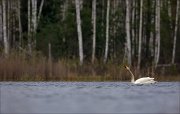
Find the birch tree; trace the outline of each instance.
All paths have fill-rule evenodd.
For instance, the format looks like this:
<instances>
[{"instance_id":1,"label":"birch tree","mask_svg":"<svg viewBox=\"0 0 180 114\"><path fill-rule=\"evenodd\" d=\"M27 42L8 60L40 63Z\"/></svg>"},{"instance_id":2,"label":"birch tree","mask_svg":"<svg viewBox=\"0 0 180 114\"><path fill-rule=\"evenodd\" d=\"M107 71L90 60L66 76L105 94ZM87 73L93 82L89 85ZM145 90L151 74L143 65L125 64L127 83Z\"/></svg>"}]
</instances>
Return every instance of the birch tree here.
<instances>
[{"instance_id":1,"label":"birch tree","mask_svg":"<svg viewBox=\"0 0 180 114\"><path fill-rule=\"evenodd\" d=\"M39 22L42 11L44 3L44 0L41 0L41 3L39 9L37 20L37 24L38 26ZM36 28L37 30L37 27Z\"/></svg>"},{"instance_id":2,"label":"birch tree","mask_svg":"<svg viewBox=\"0 0 180 114\"><path fill-rule=\"evenodd\" d=\"M105 51L104 59L104 63L106 63L108 54L108 49L109 45L108 47L109 43L109 16L110 4L110 0L107 0L107 6L106 19L106 38Z\"/></svg>"},{"instance_id":3,"label":"birch tree","mask_svg":"<svg viewBox=\"0 0 180 114\"><path fill-rule=\"evenodd\" d=\"M150 38L149 45L151 56L152 57L153 57L155 53L154 52L154 42L153 44L154 40L154 29L152 30L151 28L150 33ZM155 23L155 14L154 16L155 8L155 0L152 0L152 2L151 9L153 13L152 12L151 19L151 23L150 21L151 25L152 26L154 27Z\"/></svg>"},{"instance_id":4,"label":"birch tree","mask_svg":"<svg viewBox=\"0 0 180 114\"><path fill-rule=\"evenodd\" d=\"M31 40L31 0L28 0L28 48L30 55L32 51Z\"/></svg>"},{"instance_id":5,"label":"birch tree","mask_svg":"<svg viewBox=\"0 0 180 114\"><path fill-rule=\"evenodd\" d=\"M83 47L82 34L81 24L80 11L80 4L79 0L75 0L76 14L77 29L78 37L79 47L79 51L80 65L84 64L83 63Z\"/></svg>"},{"instance_id":6,"label":"birch tree","mask_svg":"<svg viewBox=\"0 0 180 114\"><path fill-rule=\"evenodd\" d=\"M176 13L175 26L174 35L173 48L172 59L171 63L174 64L175 59L176 45L177 34L178 26L178 22L179 8L179 0L177 0L177 2L176 6L177 4L176 9Z\"/></svg>"},{"instance_id":7,"label":"birch tree","mask_svg":"<svg viewBox=\"0 0 180 114\"><path fill-rule=\"evenodd\" d=\"M138 71L140 69L141 59L141 54L142 40L142 18L143 4L143 0L140 0L140 17L139 30L139 41L138 54L138 67L137 65Z\"/></svg>"},{"instance_id":8,"label":"birch tree","mask_svg":"<svg viewBox=\"0 0 180 114\"><path fill-rule=\"evenodd\" d=\"M7 37L7 29L6 25L7 27L6 22L6 0L2 0L2 8L3 12L2 10L3 16L3 33L4 47L4 52L7 57L9 53L9 43Z\"/></svg>"},{"instance_id":9,"label":"birch tree","mask_svg":"<svg viewBox=\"0 0 180 114\"><path fill-rule=\"evenodd\" d=\"M10 26L10 22L11 18L10 17L10 13L11 5L9 0L7 0L6 3L7 4L6 7L7 7L6 10L6 24L7 34L6 32L7 36L6 34L8 41L11 41L9 40L11 36L9 35L11 35L10 32L11 27Z\"/></svg>"},{"instance_id":10,"label":"birch tree","mask_svg":"<svg viewBox=\"0 0 180 114\"><path fill-rule=\"evenodd\" d=\"M28 0L28 44L29 52L31 55L32 49L33 48L34 48L36 44L36 37L35 37L38 25L42 11L44 3L44 0L41 0L40 6L38 11L37 4L37 0Z\"/></svg>"},{"instance_id":11,"label":"birch tree","mask_svg":"<svg viewBox=\"0 0 180 114\"><path fill-rule=\"evenodd\" d=\"M132 27L131 25L132 29L132 33L131 31L132 37L132 43L133 41L132 48L132 56L135 56L135 13L136 9L135 11L136 3L136 1L134 0L132 2Z\"/></svg>"},{"instance_id":12,"label":"birch tree","mask_svg":"<svg viewBox=\"0 0 180 114\"><path fill-rule=\"evenodd\" d=\"M1 13L0 18L0 42L3 42L3 29L2 31L3 25L3 18L2 13L3 15L2 8L2 1L0 1L0 15Z\"/></svg>"},{"instance_id":13,"label":"birch tree","mask_svg":"<svg viewBox=\"0 0 180 114\"><path fill-rule=\"evenodd\" d=\"M37 21L37 0L31 0L32 6L32 15L31 19L32 25L32 34L33 42L32 40L33 46L33 48L36 44L36 40L35 37L36 33Z\"/></svg>"},{"instance_id":14,"label":"birch tree","mask_svg":"<svg viewBox=\"0 0 180 114\"><path fill-rule=\"evenodd\" d=\"M23 45L21 44L22 42L22 30L21 17L21 1L20 0L16 1L18 2L17 7L18 5L17 10L18 22L19 26L18 24L19 28L18 26L19 30L19 46Z\"/></svg>"},{"instance_id":15,"label":"birch tree","mask_svg":"<svg viewBox=\"0 0 180 114\"><path fill-rule=\"evenodd\" d=\"M11 33L11 37L8 39L11 40L12 38L12 46L11 47L15 48L16 39L16 35L15 34L16 28L18 31L18 26L17 28L15 23L16 19L16 11L13 10L18 8L15 7L17 7L15 3L17 1L8 1L12 3L10 3L11 7L10 5L10 13L9 11L10 15L11 22L10 20Z\"/></svg>"},{"instance_id":16,"label":"birch tree","mask_svg":"<svg viewBox=\"0 0 180 114\"><path fill-rule=\"evenodd\" d=\"M93 31L93 35L92 40L93 38L92 52L92 63L94 63L96 50L96 0L93 0L92 3L92 17Z\"/></svg>"},{"instance_id":17,"label":"birch tree","mask_svg":"<svg viewBox=\"0 0 180 114\"><path fill-rule=\"evenodd\" d=\"M30 34L29 38L30 42L29 40L30 45L29 43L30 47L31 45L30 50L30 54L32 50L33 47L33 50L36 44L36 39L35 39L37 24L37 0L31 0L29 1L28 2L28 11L29 15L28 13L29 28L29 36Z\"/></svg>"},{"instance_id":18,"label":"birch tree","mask_svg":"<svg viewBox=\"0 0 180 114\"><path fill-rule=\"evenodd\" d=\"M125 51L127 55L128 59L128 64L131 65L131 47L130 32L130 5L129 0L126 0L126 20L125 25L126 23L125 27L126 25L126 43L125 47L126 45L125 50L127 51Z\"/></svg>"},{"instance_id":19,"label":"birch tree","mask_svg":"<svg viewBox=\"0 0 180 114\"><path fill-rule=\"evenodd\" d=\"M160 0L156 0L156 9L155 24L155 31L156 35L154 36L156 36L155 45L155 66L156 68L159 61L160 51Z\"/></svg>"}]
</instances>

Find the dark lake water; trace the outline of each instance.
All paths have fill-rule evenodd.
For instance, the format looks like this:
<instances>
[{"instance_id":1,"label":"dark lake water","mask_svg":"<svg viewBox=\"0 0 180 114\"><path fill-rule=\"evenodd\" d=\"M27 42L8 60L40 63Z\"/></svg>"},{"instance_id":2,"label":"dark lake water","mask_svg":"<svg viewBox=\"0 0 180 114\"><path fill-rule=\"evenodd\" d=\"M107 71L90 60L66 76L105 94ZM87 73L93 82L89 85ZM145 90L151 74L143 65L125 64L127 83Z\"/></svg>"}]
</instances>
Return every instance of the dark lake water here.
<instances>
[{"instance_id":1,"label":"dark lake water","mask_svg":"<svg viewBox=\"0 0 180 114\"><path fill-rule=\"evenodd\" d=\"M17 114L24 113L180 113L180 82L159 82L155 84L149 85L134 85L128 82L0 82L0 112L3 113L19 113Z\"/></svg>"}]
</instances>

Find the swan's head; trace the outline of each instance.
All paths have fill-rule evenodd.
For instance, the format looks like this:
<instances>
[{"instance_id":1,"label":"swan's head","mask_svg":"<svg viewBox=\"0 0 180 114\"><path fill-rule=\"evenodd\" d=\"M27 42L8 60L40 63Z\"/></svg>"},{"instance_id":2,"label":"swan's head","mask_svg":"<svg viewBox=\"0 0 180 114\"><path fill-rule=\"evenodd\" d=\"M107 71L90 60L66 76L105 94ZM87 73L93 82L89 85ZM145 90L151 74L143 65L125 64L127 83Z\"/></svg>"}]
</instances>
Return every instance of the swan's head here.
<instances>
[{"instance_id":1,"label":"swan's head","mask_svg":"<svg viewBox=\"0 0 180 114\"><path fill-rule=\"evenodd\" d=\"M124 65L125 69L130 70L130 68L128 66Z\"/></svg>"}]
</instances>

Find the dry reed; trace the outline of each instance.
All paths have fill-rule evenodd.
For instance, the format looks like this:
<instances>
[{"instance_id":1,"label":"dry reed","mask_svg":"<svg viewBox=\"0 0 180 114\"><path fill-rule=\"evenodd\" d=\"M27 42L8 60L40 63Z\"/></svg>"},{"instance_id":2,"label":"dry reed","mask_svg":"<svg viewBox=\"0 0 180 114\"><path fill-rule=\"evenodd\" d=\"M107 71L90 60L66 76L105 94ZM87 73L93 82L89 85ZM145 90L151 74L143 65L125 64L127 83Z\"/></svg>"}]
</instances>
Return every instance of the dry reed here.
<instances>
[{"instance_id":1,"label":"dry reed","mask_svg":"<svg viewBox=\"0 0 180 114\"><path fill-rule=\"evenodd\" d=\"M31 56L26 56L28 55L14 53L14 54L9 55L8 59L7 57L0 56L0 81L126 81L130 80L130 76L128 72L124 69L123 65L112 63L102 64L104 63L96 63L94 64L86 63L82 66L79 66L77 60L68 60L64 59L58 60L49 60L45 57L39 54L35 54ZM162 73L162 69L154 70L151 67L142 69L141 72L136 71L136 67L133 67L132 70L135 74L137 76L141 74L143 74L140 76L150 76L154 77L159 81L180 81L180 77L178 72L172 76L171 77L171 73ZM168 70L171 71L171 69Z\"/></svg>"}]
</instances>

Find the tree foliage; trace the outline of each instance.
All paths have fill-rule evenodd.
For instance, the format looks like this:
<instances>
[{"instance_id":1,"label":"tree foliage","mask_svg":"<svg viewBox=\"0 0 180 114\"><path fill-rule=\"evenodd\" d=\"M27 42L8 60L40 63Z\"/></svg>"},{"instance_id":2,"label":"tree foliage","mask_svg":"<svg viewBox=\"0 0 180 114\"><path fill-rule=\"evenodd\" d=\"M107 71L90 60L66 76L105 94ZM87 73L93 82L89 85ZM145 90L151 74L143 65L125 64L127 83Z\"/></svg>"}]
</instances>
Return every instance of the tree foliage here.
<instances>
[{"instance_id":1,"label":"tree foliage","mask_svg":"<svg viewBox=\"0 0 180 114\"><path fill-rule=\"evenodd\" d=\"M48 43L51 43L52 47L52 56L57 59L61 58L72 59L79 59L78 44L78 37L77 30L76 17L75 0L45 0L44 3L41 16L39 21L37 24L37 30L35 36L36 42L34 50L42 52L44 55L48 56ZM27 50L28 40L28 11L27 7L28 5L27 0L19 0L21 8L20 11L21 22L18 21L17 12L18 5L17 1L11 0L0 0L1 6L1 14L6 14L7 19L2 17L5 15L0 15L1 20L6 19L6 25L3 25L3 20L0 24L2 30L3 26L6 26L7 30L7 38L10 43L9 47L11 50L15 48L18 49L20 47ZM116 62L121 63L126 62L127 58L125 55L126 39L125 18L126 20L126 0L110 0L110 6L109 29L109 46L108 61ZM173 45L174 30L175 26L176 12L177 0L160 0L160 35L161 39L159 63L164 64L171 63ZM142 19L142 38L141 59L141 66L149 65L149 64L153 65L153 59L155 55L150 51L155 49L155 33L155 14L156 16L155 10L156 0L143 0ZM93 28L91 20L92 18L92 1L83 0L80 11L81 13L81 20L83 44L84 58L85 61L90 61L92 53L92 33ZM102 61L104 56L105 51L106 31L106 22L107 0L97 0L96 13L96 58L98 61ZM140 0L129 0L130 8L130 36L131 44L132 61L132 65L137 65L138 55L138 44L140 16ZM175 63L180 63L180 55L176 53L180 53L180 47L178 44L176 47ZM180 41L180 23L178 20L177 39L177 45ZM18 23L21 23L22 29L22 41L20 40L19 35L19 28ZM4 46L3 39L4 32L1 32L0 41L1 48L5 47ZM37 10L39 10L41 0L37 0ZM170 12L171 14L171 18L168 13L170 6L171 8ZM3 7L8 11L5 12L2 11ZM150 46L151 40L152 40L153 47ZM6 6L2 7L2 6L5 1ZM134 18L132 13L134 7ZM66 2L67 8L64 8ZM134 37L133 34L133 28L134 30ZM170 4L167 3L170 1Z\"/></svg>"}]
</instances>

